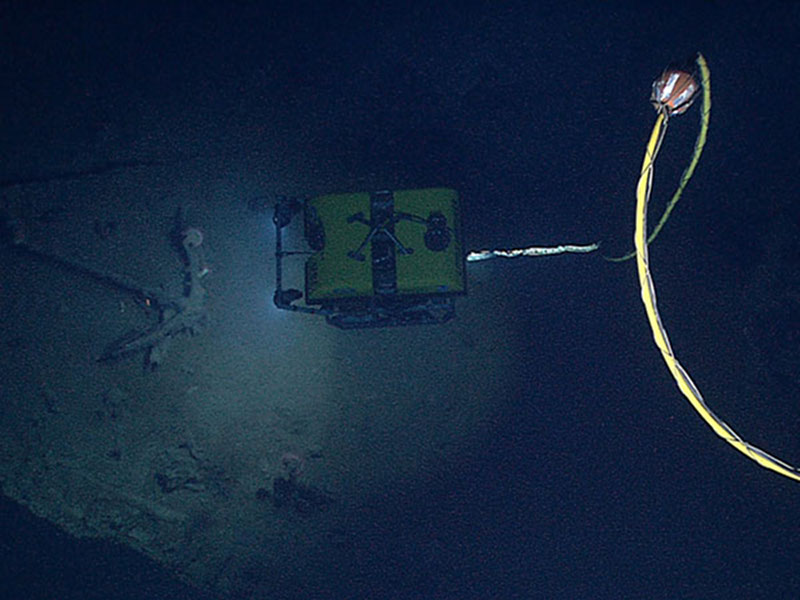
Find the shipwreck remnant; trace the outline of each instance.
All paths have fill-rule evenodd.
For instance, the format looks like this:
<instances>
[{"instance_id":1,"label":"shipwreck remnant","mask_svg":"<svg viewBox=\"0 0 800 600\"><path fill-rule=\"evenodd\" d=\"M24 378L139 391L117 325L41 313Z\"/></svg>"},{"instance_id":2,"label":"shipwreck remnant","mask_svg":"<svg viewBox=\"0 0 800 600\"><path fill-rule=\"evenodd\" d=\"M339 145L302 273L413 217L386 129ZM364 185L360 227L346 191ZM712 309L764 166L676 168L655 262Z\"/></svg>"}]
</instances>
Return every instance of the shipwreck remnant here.
<instances>
[{"instance_id":1,"label":"shipwreck remnant","mask_svg":"<svg viewBox=\"0 0 800 600\"><path fill-rule=\"evenodd\" d=\"M132 295L147 309L158 312L158 322L152 326L124 337L110 345L98 358L98 362L109 362L139 352L146 352L146 366L152 370L160 364L171 341L178 335L184 333L196 334L205 318L205 301L207 293L201 281L209 272L205 257L203 232L194 227L187 226L183 219L183 213L180 208L176 213L175 228L171 235L175 247L181 253L184 267L182 293L176 297L169 296L159 289L142 286L117 273L105 272L43 250L30 243L26 237L14 231L15 223L8 220L0 224L0 243L8 244L16 253L33 258L95 280Z\"/></svg>"},{"instance_id":2,"label":"shipwreck remnant","mask_svg":"<svg viewBox=\"0 0 800 600\"><path fill-rule=\"evenodd\" d=\"M202 232L193 227L183 229L181 244L184 255L184 286L183 295L177 298L163 297L148 290L137 290L138 294L146 299L146 304L158 311L159 322L144 330L125 337L109 346L98 359L99 362L108 362L143 351L146 355L146 366L150 369L156 369L162 361L169 345L175 337L183 333L196 334L205 319L205 301L207 293L200 280L210 272L205 261Z\"/></svg>"}]
</instances>

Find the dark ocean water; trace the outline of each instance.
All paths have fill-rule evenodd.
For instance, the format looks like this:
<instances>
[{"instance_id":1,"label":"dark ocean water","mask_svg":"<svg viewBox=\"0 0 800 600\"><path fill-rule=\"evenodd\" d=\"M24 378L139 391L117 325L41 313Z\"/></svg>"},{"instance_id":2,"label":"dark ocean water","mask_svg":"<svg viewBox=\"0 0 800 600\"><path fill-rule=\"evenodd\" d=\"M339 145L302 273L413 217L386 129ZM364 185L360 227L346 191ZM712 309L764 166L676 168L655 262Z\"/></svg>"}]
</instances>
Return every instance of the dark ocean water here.
<instances>
[{"instance_id":1,"label":"dark ocean water","mask_svg":"<svg viewBox=\"0 0 800 600\"><path fill-rule=\"evenodd\" d=\"M382 180L387 187L445 185L459 189L463 199L469 247L601 241L611 255L630 250L636 177L654 114L648 103L651 82L668 63L704 52L711 66L714 101L708 147L684 198L653 251L654 269L668 328L686 366L737 430L793 464L800 462L796 324L800 259L796 106L800 91L800 6L796 3L487 3L415 5L223 3L2 3L0 7L0 64L2 85L2 181L68 171L74 152L101 165L109 156L92 156L86 148L135 142L124 158L221 152L239 161L264 120L287 134L275 144L308 148L329 157L328 168L361 180ZM712 435L680 396L654 348L640 303L633 264L615 265L597 258L590 263L497 264L492 273L514 301L513 320L530 335L507 416L495 424L493 441L446 476L380 504L365 519L349 578L332 572L330 589L307 592L309 598L800 598L800 538L797 534L798 484L758 468ZM6 499L0 505L2 598L203 598L150 561L118 545L73 539ZM697 130L697 108L672 122L656 170L654 210L660 210L688 160ZM125 131L126 118L162 112L169 123L187 115L188 126L164 137L165 125L154 122L155 137ZM399 555L391 541L411 530L420 537L417 550Z\"/></svg>"}]
</instances>

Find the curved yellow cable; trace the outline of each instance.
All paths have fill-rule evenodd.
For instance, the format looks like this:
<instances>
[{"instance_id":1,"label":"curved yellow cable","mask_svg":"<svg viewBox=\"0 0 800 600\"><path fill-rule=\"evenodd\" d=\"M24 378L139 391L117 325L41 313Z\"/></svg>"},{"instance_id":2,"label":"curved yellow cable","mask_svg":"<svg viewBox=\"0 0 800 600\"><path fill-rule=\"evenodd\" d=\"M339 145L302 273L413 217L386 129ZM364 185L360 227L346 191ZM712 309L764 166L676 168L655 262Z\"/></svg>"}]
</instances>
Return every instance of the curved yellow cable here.
<instances>
[{"instance_id":1,"label":"curved yellow cable","mask_svg":"<svg viewBox=\"0 0 800 600\"><path fill-rule=\"evenodd\" d=\"M658 312L655 286L649 269L647 231L647 207L650 197L654 163L666 130L667 120L664 112L659 112L646 151L636 191L637 198L634 241L637 267L642 299L655 342L661 353L663 359L684 396L688 399L692 406L716 434L748 457L763 467L800 482L800 470L786 463L766 452L746 442L708 407L699 390L673 353L668 336ZM699 53L697 60L698 64L703 72L704 96L708 95L710 99L708 68L704 57Z\"/></svg>"},{"instance_id":2,"label":"curved yellow cable","mask_svg":"<svg viewBox=\"0 0 800 600\"><path fill-rule=\"evenodd\" d=\"M703 56L698 54L697 63L700 69L702 89L703 93L700 117L700 129L697 136L692 157L689 164L683 172L678 186L666 207L658 223L648 237L647 243L651 244L656 238L665 224L693 174L701 156L707 139L711 106L710 81L710 72ZM621 262L629 260L635 256L635 250L619 257L604 257L610 262Z\"/></svg>"}]
</instances>

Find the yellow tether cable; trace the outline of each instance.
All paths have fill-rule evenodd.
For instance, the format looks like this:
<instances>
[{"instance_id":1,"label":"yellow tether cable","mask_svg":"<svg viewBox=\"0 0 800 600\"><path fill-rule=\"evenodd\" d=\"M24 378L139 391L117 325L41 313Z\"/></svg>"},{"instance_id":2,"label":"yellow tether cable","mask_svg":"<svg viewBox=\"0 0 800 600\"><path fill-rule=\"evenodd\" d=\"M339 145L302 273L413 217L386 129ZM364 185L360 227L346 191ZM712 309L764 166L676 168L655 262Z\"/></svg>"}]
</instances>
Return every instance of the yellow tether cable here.
<instances>
[{"instance_id":1,"label":"yellow tether cable","mask_svg":"<svg viewBox=\"0 0 800 600\"><path fill-rule=\"evenodd\" d=\"M636 207L634 245L642 300L655 341L667 366L681 391L693 407L716 434L759 465L800 482L800 470L745 441L707 406L699 390L673 353L668 336L658 312L655 287L649 267L647 231L647 208L651 192L654 163L666 130L668 119L667 111L661 109L658 115L646 149L642 168L636 190L637 203ZM706 131L708 120L707 111L710 106L710 73L703 55L698 53L697 62L702 75L704 120ZM680 191L684 188L697 162L695 159L682 177ZM696 144L695 156L699 158ZM705 143L705 131L701 142Z\"/></svg>"}]
</instances>

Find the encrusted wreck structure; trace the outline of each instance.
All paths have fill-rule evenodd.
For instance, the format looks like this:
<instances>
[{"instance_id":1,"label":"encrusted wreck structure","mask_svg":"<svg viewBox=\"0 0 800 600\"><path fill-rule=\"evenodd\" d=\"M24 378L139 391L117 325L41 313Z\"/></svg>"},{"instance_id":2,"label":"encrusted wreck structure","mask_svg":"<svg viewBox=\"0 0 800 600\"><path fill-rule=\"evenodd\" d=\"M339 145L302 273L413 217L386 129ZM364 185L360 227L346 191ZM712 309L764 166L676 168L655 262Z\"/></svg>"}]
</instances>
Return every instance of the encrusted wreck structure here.
<instances>
[{"instance_id":1,"label":"encrusted wreck structure","mask_svg":"<svg viewBox=\"0 0 800 600\"><path fill-rule=\"evenodd\" d=\"M203 236L199 229L191 227L182 230L180 242L184 257L184 294L176 298L172 298L151 290L125 285L126 289L135 293L144 300L146 306L151 307L158 311L158 322L145 330L128 335L109 346L98 359L99 362L107 362L144 351L146 366L151 369L156 368L163 360L168 347L176 336L186 333L195 335L205 318L205 301L207 294L202 284L202 280L209 271L205 259L203 247Z\"/></svg>"}]
</instances>

